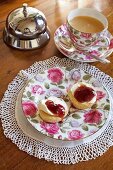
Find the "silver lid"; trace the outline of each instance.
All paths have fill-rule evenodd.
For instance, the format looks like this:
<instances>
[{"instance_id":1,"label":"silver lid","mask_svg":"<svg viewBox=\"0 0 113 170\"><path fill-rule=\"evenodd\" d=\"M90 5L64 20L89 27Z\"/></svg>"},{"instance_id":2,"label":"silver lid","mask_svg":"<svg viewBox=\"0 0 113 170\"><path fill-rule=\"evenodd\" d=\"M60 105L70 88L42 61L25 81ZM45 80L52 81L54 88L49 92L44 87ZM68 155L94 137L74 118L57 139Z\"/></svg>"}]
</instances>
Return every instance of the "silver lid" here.
<instances>
[{"instance_id":1,"label":"silver lid","mask_svg":"<svg viewBox=\"0 0 113 170\"><path fill-rule=\"evenodd\" d=\"M43 13L37 9L32 7L27 7L29 6L25 3L24 2L23 7L19 8L16 9L9 14L6 21L6 27L10 34L11 34L21 39L33 39L37 37L40 34L46 31L46 25L47 27L46 19Z\"/></svg>"}]
</instances>

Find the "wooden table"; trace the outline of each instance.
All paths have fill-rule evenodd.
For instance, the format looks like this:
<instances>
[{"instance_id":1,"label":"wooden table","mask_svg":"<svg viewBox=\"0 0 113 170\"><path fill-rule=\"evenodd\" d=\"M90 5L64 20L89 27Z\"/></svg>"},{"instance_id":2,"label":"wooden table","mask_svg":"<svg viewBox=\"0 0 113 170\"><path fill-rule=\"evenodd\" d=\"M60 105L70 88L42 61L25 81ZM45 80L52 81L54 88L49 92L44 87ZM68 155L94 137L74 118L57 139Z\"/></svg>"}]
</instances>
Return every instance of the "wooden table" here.
<instances>
[{"instance_id":1,"label":"wooden table","mask_svg":"<svg viewBox=\"0 0 113 170\"><path fill-rule=\"evenodd\" d=\"M55 31L60 25L66 21L66 17L70 10L80 7L92 7L97 9L103 13L107 17L109 24L109 30L113 35L113 1L111 0L72 0L9 0L11 1L5 0L1 0L0 3L0 99L2 99L4 93L7 87L10 82L16 75L21 69L26 69L36 61L43 60L55 55L60 57L64 56L59 52L55 46L54 42L53 37ZM6 18L9 12L13 9L21 6L25 2L29 4L29 5L37 8L42 11L45 15L47 19L48 25L51 31L51 39L49 43L43 48L32 51L20 51L7 47L4 43L2 37L2 33L5 23ZM40 169L50 170L54 169L55 170L73 170L71 169L78 170L113 170L113 146L102 156L96 159L85 162L79 163L75 165L57 165L52 162L48 162L42 159L41 160L32 156L30 156L24 152L19 150L17 146L4 136L2 126L0 122L0 170L42 170ZM97 62L92 65L94 65L104 72L113 77L113 54L107 59L110 59L111 63L106 65L101 63Z\"/></svg>"}]
</instances>

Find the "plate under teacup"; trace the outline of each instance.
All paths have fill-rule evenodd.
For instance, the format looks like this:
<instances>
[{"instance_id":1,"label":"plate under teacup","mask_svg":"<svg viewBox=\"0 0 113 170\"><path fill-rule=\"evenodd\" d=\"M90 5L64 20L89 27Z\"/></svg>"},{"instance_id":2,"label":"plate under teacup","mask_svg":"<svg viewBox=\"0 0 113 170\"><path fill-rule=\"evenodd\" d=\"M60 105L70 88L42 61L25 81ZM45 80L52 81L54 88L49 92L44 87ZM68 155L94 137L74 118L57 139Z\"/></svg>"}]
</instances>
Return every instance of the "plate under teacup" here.
<instances>
[{"instance_id":1,"label":"plate under teacup","mask_svg":"<svg viewBox=\"0 0 113 170\"><path fill-rule=\"evenodd\" d=\"M69 34L67 30L66 24L64 24L62 25L58 28L57 29L55 32L54 37L54 41L59 51L67 57L77 61L84 62L93 62L97 61L96 59L92 58L90 54L100 57L103 57L104 55L105 58L109 56L112 52L112 50L108 50L109 48L109 44L107 39L100 40L97 41L96 44L87 50L87 56L84 51L76 49L73 45L71 40L69 36ZM107 29L105 33L106 35L109 39L109 40L113 39L113 37ZM68 51L68 52L65 50L66 46L68 50L70 46L70 48L75 48L75 51L74 52ZM63 44L65 48L62 48L61 43L62 41L62 46ZM71 57L73 54L73 58ZM89 52L89 56L88 54Z\"/></svg>"}]
</instances>

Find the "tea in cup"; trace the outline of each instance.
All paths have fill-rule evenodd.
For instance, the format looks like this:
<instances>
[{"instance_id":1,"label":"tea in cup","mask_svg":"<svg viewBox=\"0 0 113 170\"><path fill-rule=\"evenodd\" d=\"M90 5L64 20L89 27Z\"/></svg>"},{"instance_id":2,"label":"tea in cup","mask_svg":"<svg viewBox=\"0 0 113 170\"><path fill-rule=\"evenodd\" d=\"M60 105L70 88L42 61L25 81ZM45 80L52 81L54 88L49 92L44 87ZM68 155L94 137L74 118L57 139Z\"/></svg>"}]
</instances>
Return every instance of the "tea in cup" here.
<instances>
[{"instance_id":1,"label":"tea in cup","mask_svg":"<svg viewBox=\"0 0 113 170\"><path fill-rule=\"evenodd\" d=\"M80 49L87 49L94 45L98 40L105 40L109 41L109 39L104 33L108 28L108 22L106 17L102 14L96 10L91 8L79 8L81 9L76 9L71 11L68 16L67 19L67 28L69 33L70 39L71 39L74 46L79 48Z\"/></svg>"}]
</instances>

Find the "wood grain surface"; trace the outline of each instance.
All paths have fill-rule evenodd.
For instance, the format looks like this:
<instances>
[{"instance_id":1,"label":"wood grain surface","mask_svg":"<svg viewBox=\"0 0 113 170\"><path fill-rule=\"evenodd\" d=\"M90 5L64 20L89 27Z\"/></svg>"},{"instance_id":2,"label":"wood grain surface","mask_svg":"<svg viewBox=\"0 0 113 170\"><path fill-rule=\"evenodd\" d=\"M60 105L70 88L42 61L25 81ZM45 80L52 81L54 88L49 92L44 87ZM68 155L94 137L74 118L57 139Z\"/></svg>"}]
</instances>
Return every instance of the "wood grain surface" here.
<instances>
[{"instance_id":1,"label":"wood grain surface","mask_svg":"<svg viewBox=\"0 0 113 170\"><path fill-rule=\"evenodd\" d=\"M8 85L16 75L21 69L26 69L36 61L44 60L51 57L55 55L60 57L64 57L57 49L54 43L53 36L56 29L62 24L66 21L66 17L71 9L74 9L80 7L92 7L98 10L104 14L107 18L109 23L109 30L113 35L113 0L0 0L0 100L1 100L6 89ZM6 18L8 14L11 10L21 6L25 1L30 6L35 7L43 12L47 18L47 22L51 32L51 38L48 44L43 48L32 51L20 51L10 48L4 44L2 34L5 24ZM31 156L24 152L19 150L17 146L4 136L2 126L0 121L0 170L54 170L95 170L113 170L113 146L102 156L97 158L97 159L79 163L74 165L57 165L52 162L48 162L42 159L41 160L32 156ZM112 62L109 64L102 64L98 62L91 64L94 65L102 71L109 75L113 78L113 53L108 58Z\"/></svg>"}]
</instances>

